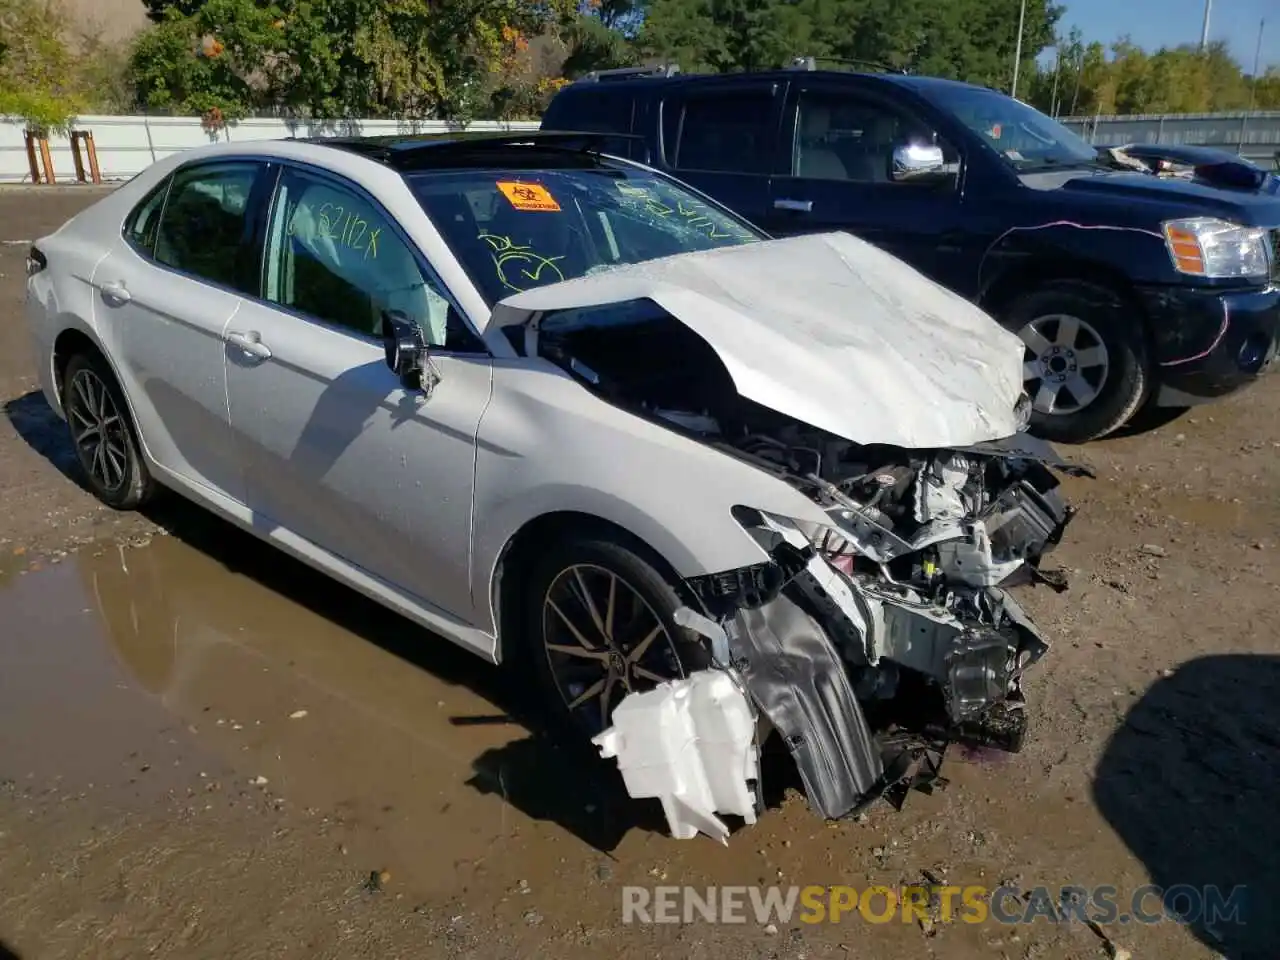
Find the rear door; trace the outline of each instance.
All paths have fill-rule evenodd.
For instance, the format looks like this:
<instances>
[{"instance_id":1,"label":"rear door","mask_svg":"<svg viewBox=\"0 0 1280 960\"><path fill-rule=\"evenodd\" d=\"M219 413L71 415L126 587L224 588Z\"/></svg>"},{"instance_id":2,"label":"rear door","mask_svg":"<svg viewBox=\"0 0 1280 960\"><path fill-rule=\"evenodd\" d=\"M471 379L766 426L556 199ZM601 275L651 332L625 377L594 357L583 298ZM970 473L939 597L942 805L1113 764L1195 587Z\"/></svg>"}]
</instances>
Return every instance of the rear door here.
<instances>
[{"instance_id":1,"label":"rear door","mask_svg":"<svg viewBox=\"0 0 1280 960\"><path fill-rule=\"evenodd\" d=\"M240 500L243 493L229 426L223 359L223 331L256 281L257 260L252 238L254 208L275 172L268 163L236 160L198 163L179 169L130 213L122 236L94 272L95 317L129 398L147 451L157 463L200 487Z\"/></svg>"},{"instance_id":2,"label":"rear door","mask_svg":"<svg viewBox=\"0 0 1280 960\"><path fill-rule=\"evenodd\" d=\"M660 103L661 147L663 166L681 179L710 195L757 225L765 225L770 192L770 173L778 143L785 84L777 80L726 81L673 84Z\"/></svg>"},{"instance_id":3,"label":"rear door","mask_svg":"<svg viewBox=\"0 0 1280 960\"><path fill-rule=\"evenodd\" d=\"M958 150L940 136L924 113L876 89L824 77L794 81L788 96L783 124L783 171L772 182L766 229L778 235L845 230L880 246L947 286L967 281L962 209L963 158ZM896 182L889 177L894 146L911 142L938 143L954 175L943 183Z\"/></svg>"}]
</instances>

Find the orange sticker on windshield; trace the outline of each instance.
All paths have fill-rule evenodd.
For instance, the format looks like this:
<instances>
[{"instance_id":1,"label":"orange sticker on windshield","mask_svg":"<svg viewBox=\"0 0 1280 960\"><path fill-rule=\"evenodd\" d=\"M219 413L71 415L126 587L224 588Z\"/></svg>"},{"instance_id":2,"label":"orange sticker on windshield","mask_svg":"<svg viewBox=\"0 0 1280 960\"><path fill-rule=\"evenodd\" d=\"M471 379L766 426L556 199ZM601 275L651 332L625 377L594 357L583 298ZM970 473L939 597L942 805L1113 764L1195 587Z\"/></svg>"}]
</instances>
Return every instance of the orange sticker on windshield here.
<instances>
[{"instance_id":1,"label":"orange sticker on windshield","mask_svg":"<svg viewBox=\"0 0 1280 960\"><path fill-rule=\"evenodd\" d=\"M539 184L530 184L506 181L497 181L496 185L515 209L523 211L558 212L562 209L545 187Z\"/></svg>"}]
</instances>

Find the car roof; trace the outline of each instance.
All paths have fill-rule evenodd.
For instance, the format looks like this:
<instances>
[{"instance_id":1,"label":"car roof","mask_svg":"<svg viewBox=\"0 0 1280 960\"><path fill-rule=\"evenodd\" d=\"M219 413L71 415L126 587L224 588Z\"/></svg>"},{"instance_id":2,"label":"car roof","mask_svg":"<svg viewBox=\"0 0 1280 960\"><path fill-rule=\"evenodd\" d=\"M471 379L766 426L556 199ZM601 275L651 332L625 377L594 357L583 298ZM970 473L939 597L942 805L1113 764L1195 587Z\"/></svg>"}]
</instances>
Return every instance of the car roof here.
<instances>
[{"instance_id":1,"label":"car roof","mask_svg":"<svg viewBox=\"0 0 1280 960\"><path fill-rule=\"evenodd\" d=\"M573 90L577 92L590 88L619 88L730 82L736 79L749 80L789 80L797 77L818 78L825 80L855 80L862 82L882 83L916 91L923 94L930 90L952 88L998 92L983 86L945 78L890 72L873 72L825 69L805 70L792 67L772 70L723 74L701 73L641 73L601 77L587 76L569 85L562 92Z\"/></svg>"}]
</instances>

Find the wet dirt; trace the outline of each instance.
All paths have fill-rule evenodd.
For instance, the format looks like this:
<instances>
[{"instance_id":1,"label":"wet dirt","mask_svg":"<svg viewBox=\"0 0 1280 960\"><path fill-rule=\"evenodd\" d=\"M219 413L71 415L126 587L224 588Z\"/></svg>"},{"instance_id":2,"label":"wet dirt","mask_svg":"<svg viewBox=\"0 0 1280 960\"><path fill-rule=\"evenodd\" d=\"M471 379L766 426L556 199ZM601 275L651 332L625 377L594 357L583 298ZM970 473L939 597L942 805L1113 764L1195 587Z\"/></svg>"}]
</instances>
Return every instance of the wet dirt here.
<instances>
[{"instance_id":1,"label":"wet dirt","mask_svg":"<svg viewBox=\"0 0 1280 960\"><path fill-rule=\"evenodd\" d=\"M667 838L655 807L627 800L609 766L542 738L521 677L493 668L173 497L138 517L98 509L72 480L58 423L32 390L9 248L0 248L0 379L8 414L0 424L0 804L0 957L464 957L894 957L909 955L1036 960L1108 957L1108 943L1082 923L873 923L855 914L836 924L622 924L625 885L900 885L934 877L960 885L1114 885L1123 899L1145 883L1269 887L1280 874L1265 852L1277 848L1280 706L1274 553L1280 549L1280 381L1143 432L1065 452L1095 468L1099 479L1067 482L1080 513L1053 561L1072 575L1068 593L1032 590L1020 596L1055 645L1031 679L1032 738L1021 755L950 753L945 790L911 796L901 813L879 804L860 820L828 825L812 816L785 769L771 770L770 807L755 827L737 829L728 846ZM1272 957L1280 920L1266 912L1243 925L1107 924L1102 932L1139 958ZM31 235L60 213L52 198L0 193L0 219Z\"/></svg>"}]
</instances>

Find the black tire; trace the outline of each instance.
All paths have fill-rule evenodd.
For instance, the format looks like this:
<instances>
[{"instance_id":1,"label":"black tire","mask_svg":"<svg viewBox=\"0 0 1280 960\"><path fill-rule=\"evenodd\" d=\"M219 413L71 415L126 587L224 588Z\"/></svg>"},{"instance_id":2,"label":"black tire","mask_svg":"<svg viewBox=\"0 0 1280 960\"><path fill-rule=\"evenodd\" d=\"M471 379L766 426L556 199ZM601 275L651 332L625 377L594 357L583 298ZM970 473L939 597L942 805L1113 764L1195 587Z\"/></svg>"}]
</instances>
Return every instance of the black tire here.
<instances>
[{"instance_id":1,"label":"black tire","mask_svg":"<svg viewBox=\"0 0 1280 960\"><path fill-rule=\"evenodd\" d=\"M597 676L604 680L610 693L608 714L628 692L620 679L608 686L607 676L622 667L633 690L650 689L658 681L633 673L636 666L673 680L710 665L710 653L704 639L674 623L674 613L682 604L671 575L660 572L666 566L642 546L606 532L573 534L557 542L534 562L525 583L523 621L525 642L519 659L529 665L551 724L560 732L579 739L592 737L609 726L601 702L605 689L572 711L569 704L592 686ZM606 648L604 634L576 593L564 601L572 570L578 567L590 593L596 598L609 577L617 578L613 658L602 663L548 650L549 641L560 647L574 643L562 620L546 607L548 592L554 590L556 603L577 626L585 641L599 652ZM663 631L646 646L634 665L629 658L657 625ZM624 600L624 585L641 603L637 605ZM597 602L597 614L605 621L608 608ZM544 620L552 622L550 637Z\"/></svg>"},{"instance_id":2,"label":"black tire","mask_svg":"<svg viewBox=\"0 0 1280 960\"><path fill-rule=\"evenodd\" d=\"M1029 432L1046 440L1068 443L1081 443L1102 437L1124 426L1144 404L1150 391L1151 374L1142 320L1120 295L1105 287L1081 280L1056 280L1017 296L1002 313L1001 324L1020 336L1033 323L1059 314L1081 319L1106 349L1107 363L1098 383L1089 385L1096 391L1091 399L1070 412L1049 413L1034 409ZM1034 402L1043 381L1023 381ZM1030 344L1025 355L1028 362L1038 359Z\"/></svg>"},{"instance_id":3,"label":"black tire","mask_svg":"<svg viewBox=\"0 0 1280 960\"><path fill-rule=\"evenodd\" d=\"M133 510L143 505L154 493L155 483L146 465L126 401L110 367L100 355L94 352L82 352L71 357L64 370L61 400L71 442L84 475L86 486L105 504L117 510ZM84 390L92 390L95 383L100 384L110 405L102 419L106 424L104 432L111 443L109 447L99 450L90 439L82 439L82 432L86 425L87 410L94 398Z\"/></svg>"}]
</instances>

